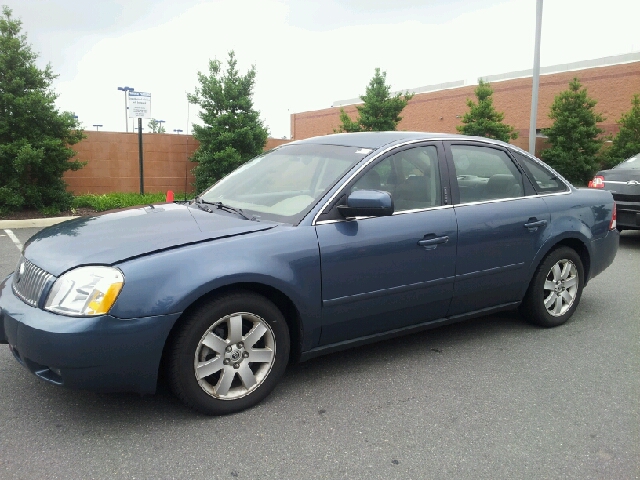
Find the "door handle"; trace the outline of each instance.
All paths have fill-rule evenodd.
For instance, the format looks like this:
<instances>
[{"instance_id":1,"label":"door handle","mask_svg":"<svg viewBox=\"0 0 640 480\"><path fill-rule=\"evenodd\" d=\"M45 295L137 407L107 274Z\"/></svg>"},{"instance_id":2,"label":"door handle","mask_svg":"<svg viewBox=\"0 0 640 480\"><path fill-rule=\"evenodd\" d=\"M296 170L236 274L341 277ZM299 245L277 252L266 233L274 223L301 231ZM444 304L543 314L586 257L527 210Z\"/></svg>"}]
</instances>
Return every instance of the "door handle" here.
<instances>
[{"instance_id":1,"label":"door handle","mask_svg":"<svg viewBox=\"0 0 640 480\"><path fill-rule=\"evenodd\" d=\"M525 224L523 226L531 231L535 231L539 227L543 227L547 225L547 220L541 220L537 221L531 221ZM536 220L534 219L529 219L532 220Z\"/></svg>"},{"instance_id":2,"label":"door handle","mask_svg":"<svg viewBox=\"0 0 640 480\"><path fill-rule=\"evenodd\" d=\"M434 249L440 244L446 244L449 240L449 236L442 236L440 237L434 237L426 239L421 240L417 242L418 245L423 247L428 250Z\"/></svg>"}]
</instances>

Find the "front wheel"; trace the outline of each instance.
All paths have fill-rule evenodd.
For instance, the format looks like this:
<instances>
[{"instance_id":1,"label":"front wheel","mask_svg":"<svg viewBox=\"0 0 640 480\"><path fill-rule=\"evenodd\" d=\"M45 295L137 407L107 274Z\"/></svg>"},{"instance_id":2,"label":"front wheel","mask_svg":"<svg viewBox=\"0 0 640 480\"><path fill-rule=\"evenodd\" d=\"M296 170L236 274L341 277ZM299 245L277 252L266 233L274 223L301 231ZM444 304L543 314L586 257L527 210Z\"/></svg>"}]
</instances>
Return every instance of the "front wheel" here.
<instances>
[{"instance_id":1,"label":"front wheel","mask_svg":"<svg viewBox=\"0 0 640 480\"><path fill-rule=\"evenodd\" d=\"M571 317L578 305L584 285L584 268L579 255L572 249L568 247L561 247L548 254L539 266L535 273L520 310L523 316L531 323L545 327L555 327L563 324Z\"/></svg>"},{"instance_id":2,"label":"front wheel","mask_svg":"<svg viewBox=\"0 0 640 480\"><path fill-rule=\"evenodd\" d=\"M251 292L237 292L214 298L187 317L174 338L168 362L169 382L174 393L186 405L205 414L218 415L236 412L257 404L273 390L284 372L288 361L290 344L287 324L280 310L266 298Z\"/></svg>"}]
</instances>

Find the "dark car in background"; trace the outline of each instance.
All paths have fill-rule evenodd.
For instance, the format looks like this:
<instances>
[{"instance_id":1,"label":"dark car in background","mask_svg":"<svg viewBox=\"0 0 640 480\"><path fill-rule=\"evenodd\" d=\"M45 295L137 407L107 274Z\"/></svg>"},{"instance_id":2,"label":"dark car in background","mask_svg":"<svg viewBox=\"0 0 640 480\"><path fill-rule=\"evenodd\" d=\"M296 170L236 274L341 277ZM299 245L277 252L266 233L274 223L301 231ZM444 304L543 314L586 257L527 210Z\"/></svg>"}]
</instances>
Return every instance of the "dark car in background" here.
<instances>
[{"instance_id":1,"label":"dark car in background","mask_svg":"<svg viewBox=\"0 0 640 480\"><path fill-rule=\"evenodd\" d=\"M638 154L630 158L610 169L597 172L594 178L589 184L589 188L603 189L611 192L616 203L617 213L617 229L620 231L627 229L640 230L640 152Z\"/></svg>"},{"instance_id":2,"label":"dark car in background","mask_svg":"<svg viewBox=\"0 0 640 480\"><path fill-rule=\"evenodd\" d=\"M40 231L26 243L16 270L0 284L0 343L7 343L16 359L35 375L53 384L102 391L154 392L162 371L175 394L187 405L206 414L225 414L253 406L272 391L288 363L498 311L519 308L526 320L546 328L564 324L576 310L585 285L614 261L619 241L612 193L604 190L575 188L542 162L512 145L482 138L414 132L383 132L328 135L285 144L248 162L190 202L167 203L72 220Z\"/></svg>"}]
</instances>

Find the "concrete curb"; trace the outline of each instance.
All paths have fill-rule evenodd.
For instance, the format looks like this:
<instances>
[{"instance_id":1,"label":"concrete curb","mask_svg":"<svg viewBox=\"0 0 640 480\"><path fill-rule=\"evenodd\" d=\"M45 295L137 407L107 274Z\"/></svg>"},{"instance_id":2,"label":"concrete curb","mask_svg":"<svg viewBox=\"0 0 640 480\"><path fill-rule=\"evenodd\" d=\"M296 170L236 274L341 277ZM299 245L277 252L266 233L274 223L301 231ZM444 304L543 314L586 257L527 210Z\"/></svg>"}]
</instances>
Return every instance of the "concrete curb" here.
<instances>
[{"instance_id":1,"label":"concrete curb","mask_svg":"<svg viewBox=\"0 0 640 480\"><path fill-rule=\"evenodd\" d=\"M0 220L0 230L7 229L34 228L42 228L50 226L69 220L79 218L76 216L67 216L65 217L53 217L36 219L16 220Z\"/></svg>"}]
</instances>

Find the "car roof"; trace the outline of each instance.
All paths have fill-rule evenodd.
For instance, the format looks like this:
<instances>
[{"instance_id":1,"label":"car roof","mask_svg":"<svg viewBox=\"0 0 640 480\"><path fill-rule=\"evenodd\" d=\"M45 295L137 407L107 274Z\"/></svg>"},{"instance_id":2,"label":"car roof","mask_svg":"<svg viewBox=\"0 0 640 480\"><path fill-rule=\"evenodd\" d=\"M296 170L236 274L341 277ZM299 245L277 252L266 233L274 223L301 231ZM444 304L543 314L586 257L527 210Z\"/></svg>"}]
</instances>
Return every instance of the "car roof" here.
<instances>
[{"instance_id":1,"label":"car roof","mask_svg":"<svg viewBox=\"0 0 640 480\"><path fill-rule=\"evenodd\" d=\"M475 137L463 135L447 133L414 132L400 131L385 131L383 132L365 132L333 134L321 136L313 137L293 142L290 144L322 144L377 149L383 146L410 140L432 140L436 139L441 140L449 139L454 140L474 140L491 143L496 143L511 146L503 142L482 137Z\"/></svg>"}]
</instances>

